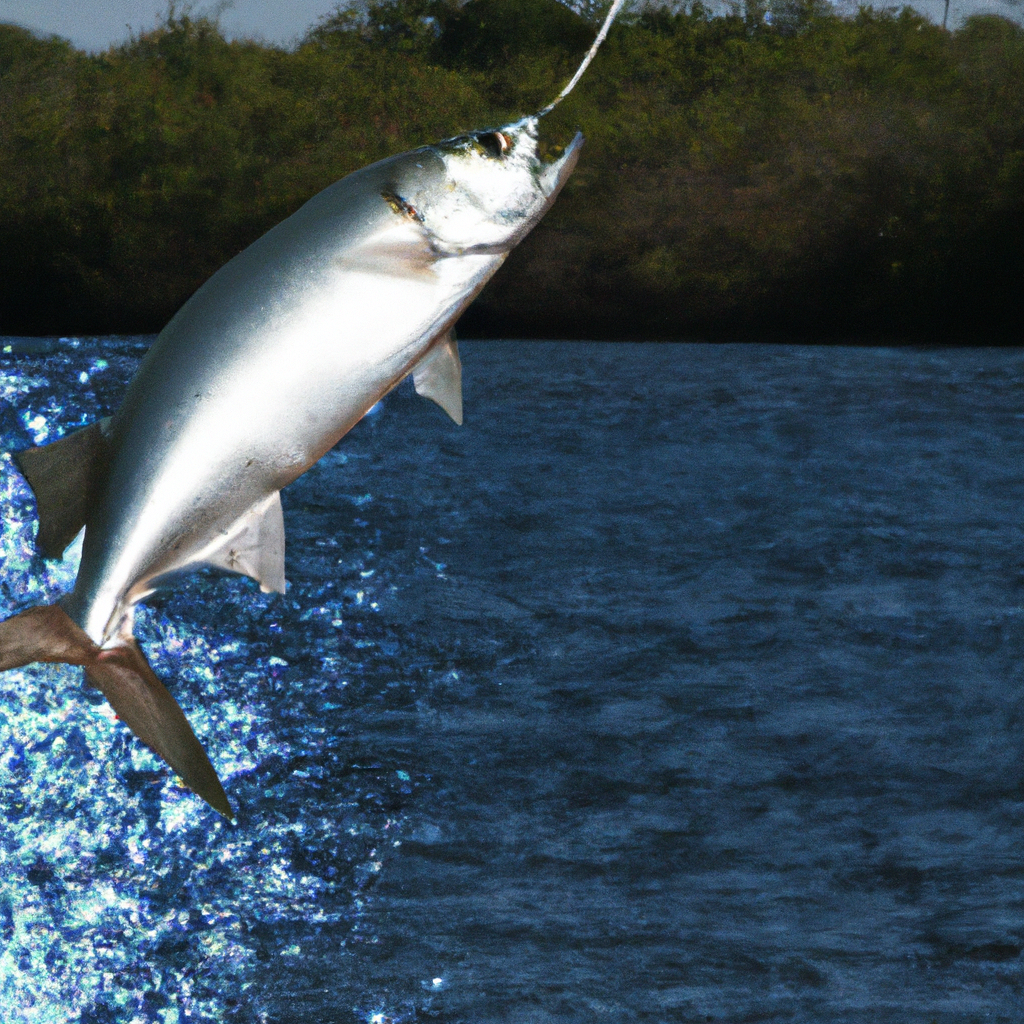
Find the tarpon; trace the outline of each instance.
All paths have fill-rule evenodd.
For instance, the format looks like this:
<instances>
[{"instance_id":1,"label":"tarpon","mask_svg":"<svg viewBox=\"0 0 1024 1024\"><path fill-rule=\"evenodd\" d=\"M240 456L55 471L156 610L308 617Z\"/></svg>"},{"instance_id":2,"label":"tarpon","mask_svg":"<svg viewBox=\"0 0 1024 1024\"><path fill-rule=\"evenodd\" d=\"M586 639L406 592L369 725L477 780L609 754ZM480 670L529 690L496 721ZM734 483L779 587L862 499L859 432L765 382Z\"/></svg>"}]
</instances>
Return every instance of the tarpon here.
<instances>
[{"instance_id":1,"label":"tarpon","mask_svg":"<svg viewBox=\"0 0 1024 1024\"><path fill-rule=\"evenodd\" d=\"M233 814L221 783L179 706L153 673L132 634L133 607L176 573L207 564L252 577L264 591L285 592L285 540L280 491L322 457L385 395L410 374L419 393L437 402L458 424L462 421L461 367L453 330L455 322L499 266L548 210L577 162L583 137L578 133L558 158L546 164L538 157L538 119L549 109L494 129L476 131L377 162L328 187L216 272L178 311L149 350L116 414L51 444L19 452L14 458L36 495L39 519L37 544L46 557L59 557L84 526L83 556L73 590L55 605L30 609L0 624L0 671L37 661L79 664L122 720L200 796L227 818ZM618 0L582 67L588 63L622 0Z\"/></svg>"}]
</instances>

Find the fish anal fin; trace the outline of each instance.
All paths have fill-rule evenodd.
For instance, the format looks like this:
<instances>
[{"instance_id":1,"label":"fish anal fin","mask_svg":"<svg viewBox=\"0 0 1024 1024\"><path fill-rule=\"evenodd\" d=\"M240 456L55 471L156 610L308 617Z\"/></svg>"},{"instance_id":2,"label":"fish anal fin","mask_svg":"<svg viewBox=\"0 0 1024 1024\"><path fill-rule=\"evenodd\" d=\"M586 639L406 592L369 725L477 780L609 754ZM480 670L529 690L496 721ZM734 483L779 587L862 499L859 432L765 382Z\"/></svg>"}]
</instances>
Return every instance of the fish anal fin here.
<instances>
[{"instance_id":1,"label":"fish anal fin","mask_svg":"<svg viewBox=\"0 0 1024 1024\"><path fill-rule=\"evenodd\" d=\"M451 330L436 342L413 371L415 389L418 394L435 402L448 414L457 425L462 425L463 419L462 386L462 369L454 330Z\"/></svg>"},{"instance_id":2,"label":"fish anal fin","mask_svg":"<svg viewBox=\"0 0 1024 1024\"><path fill-rule=\"evenodd\" d=\"M286 584L284 567L285 537L283 514L279 492L274 492L242 517L216 546L203 552L201 560L215 566L248 576L257 581L263 592L284 593Z\"/></svg>"},{"instance_id":3,"label":"fish anal fin","mask_svg":"<svg viewBox=\"0 0 1024 1024\"><path fill-rule=\"evenodd\" d=\"M189 788L230 821L233 812L217 774L178 704L153 672L137 643L132 641L101 651L86 667L86 677L91 684L100 690L117 715L131 731L172 768Z\"/></svg>"},{"instance_id":4,"label":"fish anal fin","mask_svg":"<svg viewBox=\"0 0 1024 1024\"><path fill-rule=\"evenodd\" d=\"M59 558L84 525L89 511L106 478L108 462L108 446L106 437L110 421L108 417L48 445L27 449L13 455L14 461L30 485L36 497L39 525L36 543L41 552L48 558Z\"/></svg>"}]
</instances>

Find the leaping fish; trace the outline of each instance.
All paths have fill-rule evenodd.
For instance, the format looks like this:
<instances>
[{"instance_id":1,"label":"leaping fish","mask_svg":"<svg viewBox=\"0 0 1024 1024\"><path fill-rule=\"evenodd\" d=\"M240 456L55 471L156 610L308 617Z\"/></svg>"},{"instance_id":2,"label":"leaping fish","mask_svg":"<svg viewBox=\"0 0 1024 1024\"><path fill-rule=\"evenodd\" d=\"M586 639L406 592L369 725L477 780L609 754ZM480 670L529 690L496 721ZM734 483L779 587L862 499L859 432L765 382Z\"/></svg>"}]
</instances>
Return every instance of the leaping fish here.
<instances>
[{"instance_id":1,"label":"leaping fish","mask_svg":"<svg viewBox=\"0 0 1024 1024\"><path fill-rule=\"evenodd\" d=\"M0 623L0 671L40 661L80 665L123 722L179 775L186 785L228 819L234 816L222 784L180 707L152 670L133 635L133 607L182 570L208 564L249 576L266 592L285 592L285 532L279 492L322 457L388 392L411 373L418 393L435 401L460 425L462 420L461 365L452 326L490 277L551 206L576 164L583 140L578 132L559 158L545 164L538 156L538 121L570 91L592 59L624 0L616 0L578 72L558 97L538 113L497 128L475 131L374 163L331 185L217 271L170 320L144 358L117 413L52 443L13 456L36 496L39 519L37 545L45 556L58 559L84 526L81 563L73 590L54 605L32 608Z\"/></svg>"}]
</instances>

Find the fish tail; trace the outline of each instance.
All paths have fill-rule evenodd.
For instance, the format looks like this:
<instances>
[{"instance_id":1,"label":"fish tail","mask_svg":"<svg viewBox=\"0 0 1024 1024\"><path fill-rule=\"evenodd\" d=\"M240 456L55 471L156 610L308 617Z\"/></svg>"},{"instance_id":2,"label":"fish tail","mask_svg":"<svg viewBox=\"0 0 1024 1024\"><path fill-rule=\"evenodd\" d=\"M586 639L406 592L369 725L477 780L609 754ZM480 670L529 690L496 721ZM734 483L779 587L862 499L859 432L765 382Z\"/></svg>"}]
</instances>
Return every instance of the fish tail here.
<instances>
[{"instance_id":1,"label":"fish tail","mask_svg":"<svg viewBox=\"0 0 1024 1024\"><path fill-rule=\"evenodd\" d=\"M58 604L29 609L0 623L0 671L38 662L57 662L83 666L88 682L101 691L115 712L131 731L171 767L190 789L228 819L233 819L233 813L217 774L178 704L154 673L136 641L132 637L111 647L101 648L75 623Z\"/></svg>"}]
</instances>

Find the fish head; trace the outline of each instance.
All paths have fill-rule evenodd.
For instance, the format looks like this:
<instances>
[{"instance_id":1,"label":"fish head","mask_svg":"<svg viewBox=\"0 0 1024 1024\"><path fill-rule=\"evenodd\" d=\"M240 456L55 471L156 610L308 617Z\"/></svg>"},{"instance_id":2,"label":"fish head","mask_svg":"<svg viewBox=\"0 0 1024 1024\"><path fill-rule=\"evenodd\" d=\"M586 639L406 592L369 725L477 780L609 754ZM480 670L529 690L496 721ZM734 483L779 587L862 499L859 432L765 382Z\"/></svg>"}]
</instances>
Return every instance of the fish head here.
<instances>
[{"instance_id":1,"label":"fish head","mask_svg":"<svg viewBox=\"0 0 1024 1024\"><path fill-rule=\"evenodd\" d=\"M426 156L442 173L419 178L398 198L425 228L436 251L446 255L483 254L502 255L518 244L547 211L575 167L583 141L580 132L551 162L540 159L536 116L531 116L495 129L476 130L415 151Z\"/></svg>"}]
</instances>

